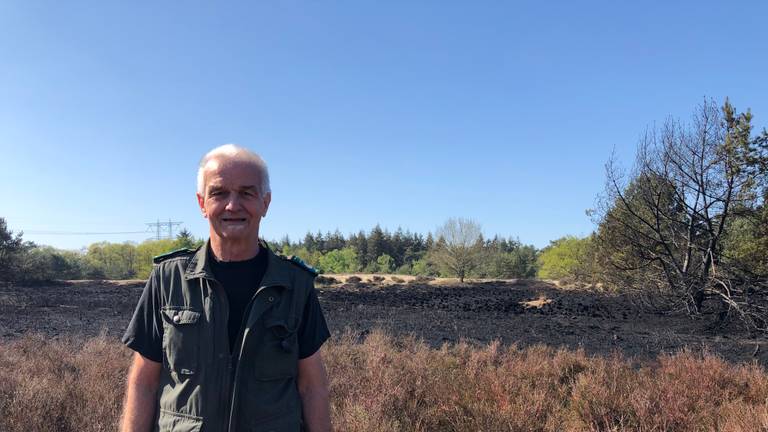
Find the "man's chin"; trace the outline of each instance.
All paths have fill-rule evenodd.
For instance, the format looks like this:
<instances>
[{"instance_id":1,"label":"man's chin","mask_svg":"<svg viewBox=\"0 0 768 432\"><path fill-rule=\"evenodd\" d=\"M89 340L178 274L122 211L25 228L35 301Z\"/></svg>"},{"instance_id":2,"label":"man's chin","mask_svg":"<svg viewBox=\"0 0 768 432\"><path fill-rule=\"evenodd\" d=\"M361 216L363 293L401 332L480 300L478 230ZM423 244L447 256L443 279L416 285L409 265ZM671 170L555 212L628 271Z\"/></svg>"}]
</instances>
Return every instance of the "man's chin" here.
<instances>
[{"instance_id":1,"label":"man's chin","mask_svg":"<svg viewBox=\"0 0 768 432\"><path fill-rule=\"evenodd\" d=\"M238 240L246 240L250 238L257 238L258 236L250 230L245 227L227 227L217 231L218 236L222 239L235 241Z\"/></svg>"}]
</instances>

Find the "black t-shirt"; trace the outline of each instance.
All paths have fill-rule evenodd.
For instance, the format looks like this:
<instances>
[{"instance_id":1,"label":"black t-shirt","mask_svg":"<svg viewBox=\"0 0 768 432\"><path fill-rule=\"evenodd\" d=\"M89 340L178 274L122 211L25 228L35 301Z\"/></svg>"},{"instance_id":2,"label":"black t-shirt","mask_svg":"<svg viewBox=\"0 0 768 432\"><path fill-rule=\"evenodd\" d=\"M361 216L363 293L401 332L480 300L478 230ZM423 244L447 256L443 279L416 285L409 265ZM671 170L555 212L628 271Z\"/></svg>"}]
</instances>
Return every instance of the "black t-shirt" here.
<instances>
[{"instance_id":1,"label":"black t-shirt","mask_svg":"<svg viewBox=\"0 0 768 432\"><path fill-rule=\"evenodd\" d=\"M243 261L217 261L211 254L210 264L212 272L225 291L228 299L229 309L228 327L230 351L233 351L235 344L240 332L243 316L249 303L259 286L267 267L267 252L261 247L259 253L251 259Z\"/></svg>"},{"instance_id":2,"label":"black t-shirt","mask_svg":"<svg viewBox=\"0 0 768 432\"><path fill-rule=\"evenodd\" d=\"M163 323L161 315L161 295L160 290L152 280L152 275L140 297L136 310L121 341L144 357L156 362L162 362L162 349ZM312 289L305 305L298 333L299 349L299 358L304 359L315 353L328 338L330 334L318 300L316 290ZM244 301L233 302L229 287L225 287L230 303L230 347L234 346L233 339L237 338L244 310L250 300L250 296ZM240 315L235 324L233 324L233 310L239 305ZM253 285L257 288L266 269L266 264L258 275L258 281ZM258 254L255 260L263 259L267 262L267 252L263 251ZM245 297L247 295L235 289L233 296ZM221 264L240 264L238 263L217 263L211 262L212 267ZM219 275L215 273L218 280L223 284ZM247 272L255 271L253 269L248 269ZM233 325L236 329L233 336Z\"/></svg>"}]
</instances>

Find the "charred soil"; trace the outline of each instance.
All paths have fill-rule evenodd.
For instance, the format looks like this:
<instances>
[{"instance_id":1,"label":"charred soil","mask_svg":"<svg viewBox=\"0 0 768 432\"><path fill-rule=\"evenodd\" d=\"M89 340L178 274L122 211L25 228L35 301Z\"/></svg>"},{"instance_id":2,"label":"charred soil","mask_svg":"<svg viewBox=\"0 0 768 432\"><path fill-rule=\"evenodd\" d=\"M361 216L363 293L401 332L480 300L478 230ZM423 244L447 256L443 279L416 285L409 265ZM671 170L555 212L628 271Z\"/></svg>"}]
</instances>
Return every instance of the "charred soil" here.
<instances>
[{"instance_id":1,"label":"charred soil","mask_svg":"<svg viewBox=\"0 0 768 432\"><path fill-rule=\"evenodd\" d=\"M582 348L591 354L610 354L617 351L641 361L654 359L657 355L687 349L711 352L733 362L755 362L768 366L768 342L764 337L747 333L736 327L714 327L712 317L693 320L683 314L656 314L637 308L626 297L585 290L563 289L550 283L536 280L474 282L459 284L441 281L394 283L389 280L375 283L364 280L356 283L336 283L318 286L318 295L333 334L350 331L362 338L378 327L395 336L414 335L434 346L461 341L482 345L494 340L523 347L538 344L556 347ZM144 281L71 281L45 286L0 286L0 340L14 339L27 332L41 333L49 337L87 337L104 333L110 337L119 338L127 325L144 285Z\"/></svg>"}]
</instances>

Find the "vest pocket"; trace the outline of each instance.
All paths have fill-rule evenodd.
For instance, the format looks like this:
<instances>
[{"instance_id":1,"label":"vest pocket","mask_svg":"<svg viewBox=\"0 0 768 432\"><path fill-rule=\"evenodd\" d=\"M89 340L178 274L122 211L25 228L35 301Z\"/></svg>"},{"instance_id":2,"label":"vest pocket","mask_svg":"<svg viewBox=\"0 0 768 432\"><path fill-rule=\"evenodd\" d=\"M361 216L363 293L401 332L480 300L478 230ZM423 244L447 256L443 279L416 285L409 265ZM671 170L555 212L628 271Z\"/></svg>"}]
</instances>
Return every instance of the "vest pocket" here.
<instances>
[{"instance_id":1,"label":"vest pocket","mask_svg":"<svg viewBox=\"0 0 768 432\"><path fill-rule=\"evenodd\" d=\"M173 372L180 375L190 375L195 373L197 366L200 330L198 323L201 313L184 307L167 306L161 309L163 320L163 337L164 359L168 368Z\"/></svg>"},{"instance_id":2,"label":"vest pocket","mask_svg":"<svg viewBox=\"0 0 768 432\"><path fill-rule=\"evenodd\" d=\"M237 402L237 430L253 432L299 432L302 415L300 398L293 379L288 378L265 381L256 380L248 383L244 391L240 393Z\"/></svg>"},{"instance_id":3,"label":"vest pocket","mask_svg":"<svg viewBox=\"0 0 768 432\"><path fill-rule=\"evenodd\" d=\"M168 410L160 409L158 423L158 430L161 432L198 432L201 430L203 421L201 417L187 415L173 412Z\"/></svg>"},{"instance_id":4,"label":"vest pocket","mask_svg":"<svg viewBox=\"0 0 768 432\"><path fill-rule=\"evenodd\" d=\"M262 380L269 380L282 378L295 377L297 372L298 353L297 320L282 318L266 318L264 322L266 329L260 364L255 369L256 378Z\"/></svg>"},{"instance_id":5,"label":"vest pocket","mask_svg":"<svg viewBox=\"0 0 768 432\"><path fill-rule=\"evenodd\" d=\"M299 432L302 430L301 421L301 412L290 412L276 418L270 418L259 420L255 420L251 419L244 422L247 426L242 428L242 429L254 432Z\"/></svg>"}]
</instances>

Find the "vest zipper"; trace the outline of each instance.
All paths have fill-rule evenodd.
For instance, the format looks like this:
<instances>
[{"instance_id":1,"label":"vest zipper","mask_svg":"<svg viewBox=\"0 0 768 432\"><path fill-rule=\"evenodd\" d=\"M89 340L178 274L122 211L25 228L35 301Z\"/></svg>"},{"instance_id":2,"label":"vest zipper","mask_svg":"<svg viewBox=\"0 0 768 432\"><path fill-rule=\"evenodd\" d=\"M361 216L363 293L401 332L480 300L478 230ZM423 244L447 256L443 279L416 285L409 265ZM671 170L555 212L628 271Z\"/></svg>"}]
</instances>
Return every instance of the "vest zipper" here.
<instances>
[{"instance_id":1,"label":"vest zipper","mask_svg":"<svg viewBox=\"0 0 768 432\"><path fill-rule=\"evenodd\" d=\"M217 317L222 319L222 322L227 323L229 316L229 299L223 287L218 281L213 278L204 277L204 279L215 285L215 289L211 289L210 297L212 325L213 329L217 329ZM222 376L222 381L225 387L225 396L230 390L232 385L231 372L232 367L228 335L225 331L224 338L221 338L226 349L223 352L226 356L227 361L226 368L216 367L217 375ZM226 426L228 418L223 415L227 410L226 404L227 402L227 397L221 398L216 398L219 402L219 408L217 411L221 416L222 426ZM222 308L226 307L225 314L219 315L215 313L216 307L215 303L217 294L223 296ZM214 346L216 346L216 341L219 335L214 334ZM219 362L219 358L214 358L214 365ZM214 353L217 357L220 353L214 348Z\"/></svg>"},{"instance_id":2,"label":"vest zipper","mask_svg":"<svg viewBox=\"0 0 768 432\"><path fill-rule=\"evenodd\" d=\"M260 292L267 288L274 287L280 285L266 285L258 288L247 305L242 318L238 336L235 346L238 348L236 365L233 367L232 357L234 357L234 351L230 358L229 364L230 372L230 380L231 386L230 390L229 423L226 431L233 432L233 421L235 396L237 391L237 376L243 348L243 341L245 326L249 318L254 301Z\"/></svg>"}]
</instances>

